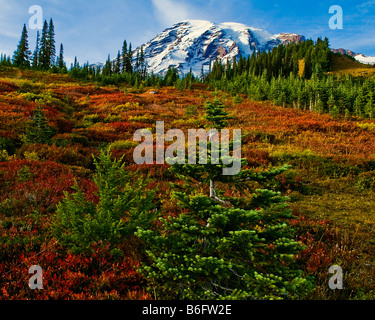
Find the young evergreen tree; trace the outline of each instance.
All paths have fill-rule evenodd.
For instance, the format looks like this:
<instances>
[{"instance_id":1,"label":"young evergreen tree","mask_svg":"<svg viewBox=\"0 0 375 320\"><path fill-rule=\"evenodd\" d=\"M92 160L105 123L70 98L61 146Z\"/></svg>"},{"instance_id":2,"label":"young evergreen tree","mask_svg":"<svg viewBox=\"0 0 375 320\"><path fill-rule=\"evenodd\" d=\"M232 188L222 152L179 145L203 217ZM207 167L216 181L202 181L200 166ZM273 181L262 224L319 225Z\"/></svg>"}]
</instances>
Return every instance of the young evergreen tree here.
<instances>
[{"instance_id":1,"label":"young evergreen tree","mask_svg":"<svg viewBox=\"0 0 375 320\"><path fill-rule=\"evenodd\" d=\"M29 143L33 143L48 144L53 135L53 129L49 126L48 121L46 117L42 108L38 107L35 112L33 116L32 121L26 132L26 141Z\"/></svg>"},{"instance_id":2,"label":"young evergreen tree","mask_svg":"<svg viewBox=\"0 0 375 320\"><path fill-rule=\"evenodd\" d=\"M66 66L64 60L64 48L62 42L60 45L60 49L59 54L56 65L57 65L60 71L65 72L66 70Z\"/></svg>"},{"instance_id":3,"label":"young evergreen tree","mask_svg":"<svg viewBox=\"0 0 375 320\"><path fill-rule=\"evenodd\" d=\"M103 68L103 71L102 72L104 76L108 76L112 75L112 64L110 59L110 55L108 53L108 57L106 62Z\"/></svg>"},{"instance_id":4,"label":"young evergreen tree","mask_svg":"<svg viewBox=\"0 0 375 320\"><path fill-rule=\"evenodd\" d=\"M150 228L150 224L155 218L156 213L153 202L155 192L145 190L149 180L137 176L137 172L132 173L126 170L122 159L112 161L109 152L102 151L98 157L93 156L95 168L94 181L98 189L97 194L100 200L97 204L87 200L77 183L72 187L76 192L72 194L65 193L65 198L59 202L53 222L52 230L54 235L59 241L61 245L68 247L71 251L79 253L89 253L93 243L102 243L104 247L109 244L112 250L121 250L121 244L133 236L137 227Z\"/></svg>"},{"instance_id":5,"label":"young evergreen tree","mask_svg":"<svg viewBox=\"0 0 375 320\"><path fill-rule=\"evenodd\" d=\"M79 64L77 58L77 56L75 56L73 67L74 69L78 69L79 68Z\"/></svg>"},{"instance_id":6,"label":"young evergreen tree","mask_svg":"<svg viewBox=\"0 0 375 320\"><path fill-rule=\"evenodd\" d=\"M333 93L332 92L329 98L327 103L328 105L328 111L333 117L337 117L339 113L339 108L338 108L336 100Z\"/></svg>"},{"instance_id":7,"label":"young evergreen tree","mask_svg":"<svg viewBox=\"0 0 375 320\"><path fill-rule=\"evenodd\" d=\"M288 219L292 218L291 210L286 203L288 199L275 192L265 189L252 189L251 182L264 183L278 174L285 171L287 167L276 168L262 172L254 170L244 170L237 176L227 177L225 190L233 190L232 186L241 187L242 192L247 192L241 197L225 197L225 202L206 193L212 168L208 160L208 166L197 165L195 169L191 166L176 164L171 167L172 172L177 173L179 178L186 182L173 196L178 202L180 213L166 218L159 218L160 228L152 230L138 227L137 235L145 241L148 260L143 262L139 269L148 281L148 287L155 295L156 299L284 299L302 299L312 288L312 282L303 275L295 261L295 256L301 248L300 243L294 241L293 231L288 224ZM214 127L221 127L225 122L226 115L218 116L223 111L216 107L218 112L207 113L206 117L214 121Z\"/></svg>"},{"instance_id":8,"label":"young evergreen tree","mask_svg":"<svg viewBox=\"0 0 375 320\"><path fill-rule=\"evenodd\" d=\"M17 50L14 52L13 61L14 66L21 68L29 68L30 66L30 57L31 53L29 49L28 38L28 34L27 29L25 24L24 24L19 44L18 45Z\"/></svg>"},{"instance_id":9,"label":"young evergreen tree","mask_svg":"<svg viewBox=\"0 0 375 320\"><path fill-rule=\"evenodd\" d=\"M2 54L1 52L0 59L0 66L10 67L12 66L12 62L10 57L5 54Z\"/></svg>"},{"instance_id":10,"label":"young evergreen tree","mask_svg":"<svg viewBox=\"0 0 375 320\"><path fill-rule=\"evenodd\" d=\"M366 103L362 88L361 88L358 93L354 103L354 109L353 111L355 115L360 117L364 116L365 112L365 107Z\"/></svg>"}]
</instances>

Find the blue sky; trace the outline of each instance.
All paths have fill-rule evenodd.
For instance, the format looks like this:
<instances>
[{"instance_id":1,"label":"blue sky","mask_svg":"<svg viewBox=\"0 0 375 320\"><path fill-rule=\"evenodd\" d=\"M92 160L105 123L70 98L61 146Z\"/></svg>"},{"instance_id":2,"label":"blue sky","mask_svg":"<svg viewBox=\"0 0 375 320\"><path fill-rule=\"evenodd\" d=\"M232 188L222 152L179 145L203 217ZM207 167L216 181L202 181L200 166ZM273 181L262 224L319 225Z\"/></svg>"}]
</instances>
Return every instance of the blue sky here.
<instances>
[{"instance_id":1,"label":"blue sky","mask_svg":"<svg viewBox=\"0 0 375 320\"><path fill-rule=\"evenodd\" d=\"M346 0L312 1L290 0L275 1L261 0L189 0L110 0L104 1L74 0L0 0L0 52L10 55L16 49L24 22L28 24L30 18L29 7L38 4L43 10L43 20L53 18L55 25L57 48L62 41L65 49L65 59L70 64L76 55L81 63L88 61L92 63L105 61L109 53L114 58L125 39L135 47L149 40L174 23L187 19L202 19L214 22L239 22L254 27L262 28L274 34L282 32L298 33L313 39L326 36L330 39L331 47L348 49L375 57L375 0ZM331 16L328 11L331 5L339 5L343 8L344 18L343 30L331 30L328 23ZM36 30L29 30L29 39L30 49L34 51Z\"/></svg>"}]
</instances>

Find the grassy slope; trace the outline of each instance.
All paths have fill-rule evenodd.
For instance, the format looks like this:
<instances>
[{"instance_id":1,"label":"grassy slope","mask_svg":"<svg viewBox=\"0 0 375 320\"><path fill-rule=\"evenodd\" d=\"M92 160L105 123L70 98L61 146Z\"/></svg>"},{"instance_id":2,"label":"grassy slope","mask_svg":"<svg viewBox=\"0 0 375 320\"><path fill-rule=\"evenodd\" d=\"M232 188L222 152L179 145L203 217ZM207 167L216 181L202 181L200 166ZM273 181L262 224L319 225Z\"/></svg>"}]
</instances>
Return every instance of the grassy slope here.
<instances>
[{"instance_id":1,"label":"grassy slope","mask_svg":"<svg viewBox=\"0 0 375 320\"><path fill-rule=\"evenodd\" d=\"M333 55L332 68L332 72L335 74L350 74L354 76L359 76L375 78L375 67L371 66L372 65L363 64L355 60L353 60L346 56L341 56Z\"/></svg>"},{"instance_id":2,"label":"grassy slope","mask_svg":"<svg viewBox=\"0 0 375 320\"><path fill-rule=\"evenodd\" d=\"M264 165L268 162L275 164L290 162L293 166L292 171L302 179L303 190L291 187L282 190L292 197L292 206L298 216L304 216L312 220L324 220L328 219L332 221L323 231L318 243L311 244L311 251L317 250L321 244L331 264L340 264L345 271L344 290L335 292L329 291L327 283L329 278L327 265L318 262L323 267L316 272L319 286L311 298L325 299L330 298L374 298L373 294L375 287L372 277L375 272L375 241L373 235L375 224L375 192L368 188L362 189L358 188L359 177L354 174L340 174L340 166L348 163L353 167L358 167L364 162L375 159L374 132L357 128L357 120L335 119L327 115L312 114L306 111L287 109L260 103L255 103L244 99L242 103L234 104L232 98L225 94L221 94L222 100L228 105L235 116L232 126L243 130L249 138L243 147L245 155L250 160L257 162L257 154L267 155ZM125 98L141 102L141 106L138 112L149 115L151 120L159 119L161 114L166 114L169 118L165 120L173 127L178 127L184 117L192 125L195 119L198 123L202 110L198 107L198 115L187 116L186 110L189 105L203 102L211 94L205 91L181 92L171 89L165 89L162 95L150 96L147 92L140 94L130 94ZM12 70L0 73L0 80L18 84L25 82L41 83L44 89L56 88L68 92L70 86L77 86L76 82L66 76ZM350 61L335 59L334 72L352 72L359 74L365 70L372 74L375 69L360 66ZM95 92L90 97L90 109L85 113L105 112L105 107L95 104ZM336 175L331 174L329 165L336 170ZM118 92L116 88L108 88L108 92ZM73 103L82 103L82 96ZM144 127L152 125L149 120ZM169 112L175 110L174 115Z\"/></svg>"}]
</instances>

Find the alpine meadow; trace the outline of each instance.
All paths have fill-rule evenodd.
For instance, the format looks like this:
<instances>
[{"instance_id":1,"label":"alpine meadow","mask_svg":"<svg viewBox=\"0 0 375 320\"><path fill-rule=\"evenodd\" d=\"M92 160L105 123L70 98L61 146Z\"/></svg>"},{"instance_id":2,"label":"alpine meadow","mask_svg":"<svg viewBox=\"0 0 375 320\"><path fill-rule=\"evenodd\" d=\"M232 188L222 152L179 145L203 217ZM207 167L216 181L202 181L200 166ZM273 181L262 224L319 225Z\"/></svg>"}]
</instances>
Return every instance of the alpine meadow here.
<instances>
[{"instance_id":1,"label":"alpine meadow","mask_svg":"<svg viewBox=\"0 0 375 320\"><path fill-rule=\"evenodd\" d=\"M345 49L334 49L328 37L309 38L295 33L275 34L237 22L215 23L204 20L184 20L174 24L144 44L135 47L127 38L120 42L115 50L101 46L108 60L98 63L81 62L69 46L56 41L64 31L53 18L43 19L41 30L31 30L27 23L18 25L19 40L13 54L0 53L0 300L148 300L146 311L152 313L151 300L375 300L375 95L375 65L371 58ZM29 283L31 266L39 266L43 274ZM164 311L179 312L166 304Z\"/></svg>"}]
</instances>

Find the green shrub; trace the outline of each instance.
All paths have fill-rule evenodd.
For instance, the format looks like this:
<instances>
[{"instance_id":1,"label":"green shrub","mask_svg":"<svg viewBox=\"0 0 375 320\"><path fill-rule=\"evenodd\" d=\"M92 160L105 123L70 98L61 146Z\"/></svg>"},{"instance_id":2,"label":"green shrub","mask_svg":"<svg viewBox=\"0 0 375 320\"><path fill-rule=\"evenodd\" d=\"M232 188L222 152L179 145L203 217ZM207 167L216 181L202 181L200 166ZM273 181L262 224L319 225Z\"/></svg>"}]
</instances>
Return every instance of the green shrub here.
<instances>
[{"instance_id":1,"label":"green shrub","mask_svg":"<svg viewBox=\"0 0 375 320\"><path fill-rule=\"evenodd\" d=\"M155 218L156 211L152 211L154 192L145 191L148 181L141 178L135 179L136 172L132 174L124 169L125 164L121 164L121 160L112 161L108 153L101 152L98 158L94 157L94 162L96 169L94 180L98 188L99 203L89 202L76 182L73 188L76 192L70 195L65 191L65 197L58 205L52 228L53 233L60 243L74 252L89 252L92 244L101 242L105 245L108 244L113 248L133 235L139 225L149 229L151 221Z\"/></svg>"},{"instance_id":2,"label":"green shrub","mask_svg":"<svg viewBox=\"0 0 375 320\"><path fill-rule=\"evenodd\" d=\"M8 161L9 157L7 150L0 150L0 162L3 162Z\"/></svg>"},{"instance_id":3,"label":"green shrub","mask_svg":"<svg viewBox=\"0 0 375 320\"><path fill-rule=\"evenodd\" d=\"M108 147L108 151L110 152L116 149L119 150L126 150L134 148L138 145L138 143L133 141L127 140L117 140L119 141L112 142Z\"/></svg>"},{"instance_id":4,"label":"green shrub","mask_svg":"<svg viewBox=\"0 0 375 320\"><path fill-rule=\"evenodd\" d=\"M375 123L357 123L357 126L362 129L365 130L371 131L375 131Z\"/></svg>"},{"instance_id":5,"label":"green shrub","mask_svg":"<svg viewBox=\"0 0 375 320\"><path fill-rule=\"evenodd\" d=\"M233 103L236 104L242 103L243 100L242 97L238 94L237 93L233 99Z\"/></svg>"},{"instance_id":6,"label":"green shrub","mask_svg":"<svg viewBox=\"0 0 375 320\"><path fill-rule=\"evenodd\" d=\"M36 161L40 160L39 156L38 156L37 152L33 151L30 152L26 151L24 153L24 158L27 160Z\"/></svg>"},{"instance_id":7,"label":"green shrub","mask_svg":"<svg viewBox=\"0 0 375 320\"><path fill-rule=\"evenodd\" d=\"M9 155L13 155L15 153L16 147L13 141L9 139L1 137L0 138L0 150L6 150Z\"/></svg>"},{"instance_id":8,"label":"green shrub","mask_svg":"<svg viewBox=\"0 0 375 320\"><path fill-rule=\"evenodd\" d=\"M191 105L187 106L187 107L185 111L185 115L189 118L190 117L196 116L198 113L197 106L195 105Z\"/></svg>"},{"instance_id":9,"label":"green shrub","mask_svg":"<svg viewBox=\"0 0 375 320\"><path fill-rule=\"evenodd\" d=\"M122 117L119 115L117 115L109 114L104 120L105 123L109 123L121 121Z\"/></svg>"},{"instance_id":10,"label":"green shrub","mask_svg":"<svg viewBox=\"0 0 375 320\"><path fill-rule=\"evenodd\" d=\"M101 117L97 114L88 114L90 115L85 115L82 120L82 124L86 127L89 127L96 123L100 122L101 121Z\"/></svg>"},{"instance_id":11,"label":"green shrub","mask_svg":"<svg viewBox=\"0 0 375 320\"><path fill-rule=\"evenodd\" d=\"M152 123L155 121L147 115L139 115L137 116L131 116L129 117L129 121L139 122L148 123Z\"/></svg>"},{"instance_id":12,"label":"green shrub","mask_svg":"<svg viewBox=\"0 0 375 320\"><path fill-rule=\"evenodd\" d=\"M13 202L10 198L7 198L1 202L0 203L0 211L4 216L9 217L13 215L14 215Z\"/></svg>"},{"instance_id":13,"label":"green shrub","mask_svg":"<svg viewBox=\"0 0 375 320\"><path fill-rule=\"evenodd\" d=\"M375 171L372 171L368 172L360 173L358 176L358 180L355 185L356 188L360 191L371 190L375 190Z\"/></svg>"},{"instance_id":14,"label":"green shrub","mask_svg":"<svg viewBox=\"0 0 375 320\"><path fill-rule=\"evenodd\" d=\"M42 108L38 107L34 113L32 122L28 128L26 134L26 139L27 143L38 143L45 144L49 143L54 134L54 128L50 126Z\"/></svg>"},{"instance_id":15,"label":"green shrub","mask_svg":"<svg viewBox=\"0 0 375 320\"><path fill-rule=\"evenodd\" d=\"M19 87L17 91L20 93L28 93L39 94L42 90L43 85L40 83L34 83L30 81L26 80L18 80L17 83Z\"/></svg>"},{"instance_id":16,"label":"green shrub","mask_svg":"<svg viewBox=\"0 0 375 320\"><path fill-rule=\"evenodd\" d=\"M18 170L17 175L17 177L20 182L24 182L29 180L32 175L28 166L24 165L23 167Z\"/></svg>"}]
</instances>

